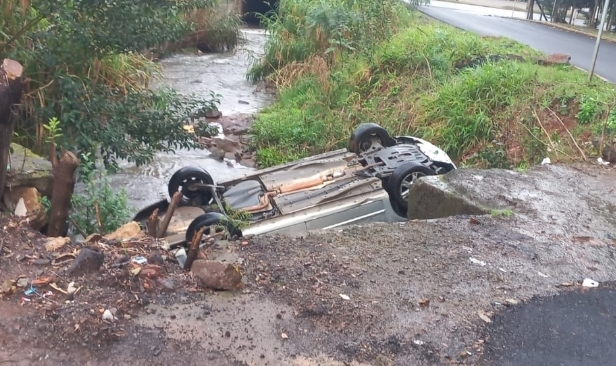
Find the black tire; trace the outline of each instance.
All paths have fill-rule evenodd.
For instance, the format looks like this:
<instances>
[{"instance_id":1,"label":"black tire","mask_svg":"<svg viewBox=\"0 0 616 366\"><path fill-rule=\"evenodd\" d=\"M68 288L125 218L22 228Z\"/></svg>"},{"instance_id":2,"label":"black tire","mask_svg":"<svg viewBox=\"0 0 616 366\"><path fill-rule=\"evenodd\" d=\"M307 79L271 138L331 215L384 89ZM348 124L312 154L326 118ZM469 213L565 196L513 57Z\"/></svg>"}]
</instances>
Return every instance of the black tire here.
<instances>
[{"instance_id":1,"label":"black tire","mask_svg":"<svg viewBox=\"0 0 616 366\"><path fill-rule=\"evenodd\" d=\"M351 135L349 140L347 150L359 155L360 154L373 149L372 139L378 139L381 145L385 147L393 146L395 145L395 141L384 128L375 123L366 123L358 126Z\"/></svg>"},{"instance_id":2,"label":"black tire","mask_svg":"<svg viewBox=\"0 0 616 366\"><path fill-rule=\"evenodd\" d=\"M406 218L408 214L408 208L407 206L407 211L403 210L405 209L401 207L400 206L397 202L392 199L391 194L389 194L390 199L389 200L393 210L397 215L401 217Z\"/></svg>"},{"instance_id":3,"label":"black tire","mask_svg":"<svg viewBox=\"0 0 616 366\"><path fill-rule=\"evenodd\" d=\"M231 237L236 236L242 236L241 231L230 222L225 215L217 212L209 212L201 215L194 219L189 225L186 232L185 237L187 244L190 244L195 234L203 227L207 227L215 225L219 225L224 227L229 233ZM209 229L206 229L204 233L204 237L210 235Z\"/></svg>"},{"instance_id":4,"label":"black tire","mask_svg":"<svg viewBox=\"0 0 616 366\"><path fill-rule=\"evenodd\" d=\"M408 190L410 190L410 185L418 178L423 176L434 175L434 172L429 168L421 164L414 162L406 162L396 168L393 172L389 179L387 190L392 201L392 206L397 205L402 212L408 212Z\"/></svg>"},{"instance_id":5,"label":"black tire","mask_svg":"<svg viewBox=\"0 0 616 366\"><path fill-rule=\"evenodd\" d=\"M183 167L175 172L168 183L168 193L171 198L176 192L180 190L183 196L183 202L185 203L196 198L201 195L203 197L205 205L210 202L212 198L211 192L201 191L191 191L184 189L187 184L199 182L203 184L214 184L213 179L209 173L203 169L195 167Z\"/></svg>"}]
</instances>

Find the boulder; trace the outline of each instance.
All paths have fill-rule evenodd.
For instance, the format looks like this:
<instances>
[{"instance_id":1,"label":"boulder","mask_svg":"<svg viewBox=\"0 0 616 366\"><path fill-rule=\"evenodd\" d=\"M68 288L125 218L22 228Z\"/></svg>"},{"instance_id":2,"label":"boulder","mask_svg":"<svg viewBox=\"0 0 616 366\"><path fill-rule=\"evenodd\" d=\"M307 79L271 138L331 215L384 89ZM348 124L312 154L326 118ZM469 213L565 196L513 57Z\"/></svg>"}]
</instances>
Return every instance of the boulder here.
<instances>
[{"instance_id":1,"label":"boulder","mask_svg":"<svg viewBox=\"0 0 616 366\"><path fill-rule=\"evenodd\" d=\"M538 59L537 58L537 63L541 65L546 66L565 64L569 64L571 57L570 55L560 54L551 54Z\"/></svg>"},{"instance_id":2,"label":"boulder","mask_svg":"<svg viewBox=\"0 0 616 366\"><path fill-rule=\"evenodd\" d=\"M10 166L7 175L7 180L6 189L14 189L24 187L34 187L43 195L50 197L51 195L53 183L52 166L50 161L35 154L30 150L18 144L12 143L11 146L12 152L10 156Z\"/></svg>"},{"instance_id":3,"label":"boulder","mask_svg":"<svg viewBox=\"0 0 616 366\"><path fill-rule=\"evenodd\" d=\"M221 290L233 290L243 287L242 274L236 266L232 264L224 264L218 261L204 260L200 259L194 261L191 267L191 272L198 278L201 285L204 289Z\"/></svg>"}]
</instances>

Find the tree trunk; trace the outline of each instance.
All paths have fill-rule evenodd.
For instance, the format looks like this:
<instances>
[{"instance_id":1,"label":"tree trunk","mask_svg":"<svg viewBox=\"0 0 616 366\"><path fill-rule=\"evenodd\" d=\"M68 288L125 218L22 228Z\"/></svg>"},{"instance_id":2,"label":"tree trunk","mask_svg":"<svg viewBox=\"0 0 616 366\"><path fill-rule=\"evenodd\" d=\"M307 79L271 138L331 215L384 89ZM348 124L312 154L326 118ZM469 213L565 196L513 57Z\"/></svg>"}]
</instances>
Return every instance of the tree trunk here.
<instances>
[{"instance_id":1,"label":"tree trunk","mask_svg":"<svg viewBox=\"0 0 616 366\"><path fill-rule=\"evenodd\" d=\"M75 182L75 172L79 164L79 160L73 152L63 150L61 158L57 159L54 146L51 150L51 157L53 169L53 176L54 178L49 222L48 226L47 235L51 237L65 236L68 231L68 220L72 194L73 194Z\"/></svg>"},{"instance_id":2,"label":"tree trunk","mask_svg":"<svg viewBox=\"0 0 616 366\"><path fill-rule=\"evenodd\" d=\"M23 67L19 62L5 58L0 68L0 198L2 197L6 183L7 168L10 152L10 146L15 124L15 109L20 102L23 90L23 84L22 77Z\"/></svg>"}]
</instances>

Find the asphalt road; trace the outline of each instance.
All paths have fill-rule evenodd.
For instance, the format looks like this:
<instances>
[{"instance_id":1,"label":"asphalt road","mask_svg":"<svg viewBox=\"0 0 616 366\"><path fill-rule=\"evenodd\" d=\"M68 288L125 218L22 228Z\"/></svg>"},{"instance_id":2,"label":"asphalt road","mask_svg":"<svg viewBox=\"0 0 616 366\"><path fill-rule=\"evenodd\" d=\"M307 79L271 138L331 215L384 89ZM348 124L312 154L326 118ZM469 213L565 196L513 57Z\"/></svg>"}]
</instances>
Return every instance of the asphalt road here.
<instances>
[{"instance_id":1,"label":"asphalt road","mask_svg":"<svg viewBox=\"0 0 616 366\"><path fill-rule=\"evenodd\" d=\"M552 297L532 299L529 303L511 308L495 316L488 332L485 357L481 365L486 366L610 366L616 365L616 292L611 284L602 288L575 290Z\"/></svg>"},{"instance_id":2,"label":"asphalt road","mask_svg":"<svg viewBox=\"0 0 616 366\"><path fill-rule=\"evenodd\" d=\"M507 18L475 14L469 11L431 6L421 6L420 11L441 21L462 29L482 35L507 37L548 54L558 53L570 55L572 64L586 70L590 68L593 50L596 39L582 34L567 31L545 25L512 18ZM616 82L616 44L602 40L595 67L595 73L612 82Z\"/></svg>"}]
</instances>

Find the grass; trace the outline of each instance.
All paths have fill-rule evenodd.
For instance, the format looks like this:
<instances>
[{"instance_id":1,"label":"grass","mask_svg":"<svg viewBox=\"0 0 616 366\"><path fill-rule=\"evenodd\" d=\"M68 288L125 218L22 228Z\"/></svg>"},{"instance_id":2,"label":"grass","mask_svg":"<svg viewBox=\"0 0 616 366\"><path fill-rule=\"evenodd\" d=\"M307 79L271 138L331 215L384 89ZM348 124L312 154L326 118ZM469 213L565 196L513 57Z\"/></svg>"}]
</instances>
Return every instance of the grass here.
<instances>
[{"instance_id":1,"label":"grass","mask_svg":"<svg viewBox=\"0 0 616 366\"><path fill-rule=\"evenodd\" d=\"M352 131L359 123L376 122L395 135L409 134L427 139L440 146L460 164L484 167L524 167L538 163L548 155L553 162L578 160L592 152L591 136L616 132L616 118L608 118L616 97L613 85L598 81L588 84L584 73L568 65L544 66L537 64L536 59L542 56L539 52L507 39L482 38L433 21L419 14L411 13L407 25L391 27L392 35L375 43L370 50L340 53L334 61L316 48L301 57L281 60L266 77L279 86L279 99L275 104L258 115L252 129L252 145L257 151L259 165L269 166L345 146ZM476 62L489 55L510 55L499 61ZM275 53L274 47L267 52Z\"/></svg>"}]
</instances>

